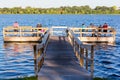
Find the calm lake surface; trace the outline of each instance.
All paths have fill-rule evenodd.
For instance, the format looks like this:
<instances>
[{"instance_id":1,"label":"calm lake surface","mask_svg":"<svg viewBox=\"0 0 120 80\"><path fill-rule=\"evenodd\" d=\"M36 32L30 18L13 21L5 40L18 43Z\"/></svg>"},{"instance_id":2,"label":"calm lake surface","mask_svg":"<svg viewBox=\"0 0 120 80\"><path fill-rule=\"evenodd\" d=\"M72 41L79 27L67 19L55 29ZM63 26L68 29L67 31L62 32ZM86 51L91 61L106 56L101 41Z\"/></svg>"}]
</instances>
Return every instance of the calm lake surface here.
<instances>
[{"instance_id":1,"label":"calm lake surface","mask_svg":"<svg viewBox=\"0 0 120 80\"><path fill-rule=\"evenodd\" d=\"M18 21L20 26L36 26L37 23L41 23L42 25L47 27L56 26L65 26L76 27L80 27L83 22L87 27L90 23L94 23L96 25L104 24L105 22L109 24L109 26L111 26L115 28L117 32L116 37L116 42L114 46L101 46L95 51L94 62L94 76L96 77L100 77L111 78L114 80L119 80L120 78L120 32L119 26L120 28L120 15L6 15L2 14L4 15L0 15L0 30L1 34L0 35L0 79L6 79L19 77L28 76L32 76L36 73L34 65L34 56L33 45L35 44L17 43L4 43L3 40L2 31L3 27L9 26L13 24L16 21Z\"/></svg>"}]
</instances>

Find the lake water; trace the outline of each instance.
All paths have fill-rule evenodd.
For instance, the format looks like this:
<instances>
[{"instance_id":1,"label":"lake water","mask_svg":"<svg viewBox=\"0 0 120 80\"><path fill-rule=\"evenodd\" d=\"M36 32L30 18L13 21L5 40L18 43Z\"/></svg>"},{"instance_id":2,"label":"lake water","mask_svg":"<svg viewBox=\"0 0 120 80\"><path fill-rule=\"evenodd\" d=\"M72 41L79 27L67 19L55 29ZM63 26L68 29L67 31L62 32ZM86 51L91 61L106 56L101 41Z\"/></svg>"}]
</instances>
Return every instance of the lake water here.
<instances>
[{"instance_id":1,"label":"lake water","mask_svg":"<svg viewBox=\"0 0 120 80\"><path fill-rule=\"evenodd\" d=\"M34 56L33 45L35 44L18 43L14 43L8 44L3 42L2 30L3 28L4 27L12 25L15 21L18 21L20 26L36 26L37 23L41 23L42 25L46 27L57 26L65 26L76 27L80 27L83 22L87 27L90 23L94 23L96 25L104 24L105 22L109 24L111 26L115 28L117 32L116 37L116 44L113 46L104 46L98 47L100 48L95 51L94 62L94 76L96 77L100 77L111 78L115 80L119 80L120 78L120 32L119 26L120 28L120 15L26 15L6 15L2 14L4 15L0 15L0 33L1 31L0 38L0 79L5 79L19 77L27 76L31 76L35 75L36 72L34 66Z\"/></svg>"}]
</instances>

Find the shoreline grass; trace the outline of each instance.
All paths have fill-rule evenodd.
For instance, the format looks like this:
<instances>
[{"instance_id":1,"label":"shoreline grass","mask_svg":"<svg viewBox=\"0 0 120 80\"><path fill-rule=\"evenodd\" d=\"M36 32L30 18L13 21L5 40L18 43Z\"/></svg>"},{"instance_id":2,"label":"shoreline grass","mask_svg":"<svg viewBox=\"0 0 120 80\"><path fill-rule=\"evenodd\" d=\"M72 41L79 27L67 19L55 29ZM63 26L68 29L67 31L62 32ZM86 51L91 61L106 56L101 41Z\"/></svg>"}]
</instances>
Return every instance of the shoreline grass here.
<instances>
[{"instance_id":1,"label":"shoreline grass","mask_svg":"<svg viewBox=\"0 0 120 80\"><path fill-rule=\"evenodd\" d=\"M19 78L7 79L3 79L6 80L37 80L37 77L35 76L30 76L32 77L27 77ZM93 78L93 80L111 80L107 78L105 78L104 78L97 77Z\"/></svg>"},{"instance_id":2,"label":"shoreline grass","mask_svg":"<svg viewBox=\"0 0 120 80\"><path fill-rule=\"evenodd\" d=\"M17 78L7 79L3 79L6 80L37 80L37 77L36 76L33 76L29 77Z\"/></svg>"}]
</instances>

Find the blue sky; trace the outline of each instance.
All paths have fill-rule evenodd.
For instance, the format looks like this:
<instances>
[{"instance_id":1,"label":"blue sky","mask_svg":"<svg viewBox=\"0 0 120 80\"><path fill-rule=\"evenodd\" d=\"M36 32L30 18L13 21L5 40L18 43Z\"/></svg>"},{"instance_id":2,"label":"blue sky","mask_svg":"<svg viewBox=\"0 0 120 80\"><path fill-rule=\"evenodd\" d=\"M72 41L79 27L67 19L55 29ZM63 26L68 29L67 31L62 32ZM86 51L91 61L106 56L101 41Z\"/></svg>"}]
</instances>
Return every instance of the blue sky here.
<instances>
[{"instance_id":1,"label":"blue sky","mask_svg":"<svg viewBox=\"0 0 120 80\"><path fill-rule=\"evenodd\" d=\"M7 7L11 7L9 8L14 7L23 7L23 8L27 6L35 7L48 8L53 7L68 6L81 6L88 5L92 8L95 8L97 6L108 6L108 7L112 6L116 5L114 6L120 7L120 0L0 0L0 8Z\"/></svg>"}]
</instances>

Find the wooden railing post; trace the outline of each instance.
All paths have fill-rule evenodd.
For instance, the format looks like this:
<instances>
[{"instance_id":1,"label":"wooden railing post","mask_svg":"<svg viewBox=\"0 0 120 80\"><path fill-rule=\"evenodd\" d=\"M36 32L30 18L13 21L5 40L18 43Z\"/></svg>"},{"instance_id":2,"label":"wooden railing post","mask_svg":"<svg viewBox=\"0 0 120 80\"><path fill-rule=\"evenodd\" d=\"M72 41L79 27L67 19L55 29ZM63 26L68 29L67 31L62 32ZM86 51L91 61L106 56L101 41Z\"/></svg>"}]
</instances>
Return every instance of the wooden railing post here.
<instances>
[{"instance_id":1,"label":"wooden railing post","mask_svg":"<svg viewBox=\"0 0 120 80\"><path fill-rule=\"evenodd\" d=\"M39 35L38 32L38 28L36 32L38 38Z\"/></svg>"},{"instance_id":2,"label":"wooden railing post","mask_svg":"<svg viewBox=\"0 0 120 80\"><path fill-rule=\"evenodd\" d=\"M80 60L80 44L78 44L78 60Z\"/></svg>"},{"instance_id":3,"label":"wooden railing post","mask_svg":"<svg viewBox=\"0 0 120 80\"><path fill-rule=\"evenodd\" d=\"M80 39L82 36L82 29L80 27Z\"/></svg>"},{"instance_id":4,"label":"wooden railing post","mask_svg":"<svg viewBox=\"0 0 120 80\"><path fill-rule=\"evenodd\" d=\"M5 28L3 28L3 37L5 37Z\"/></svg>"},{"instance_id":5,"label":"wooden railing post","mask_svg":"<svg viewBox=\"0 0 120 80\"><path fill-rule=\"evenodd\" d=\"M74 38L72 39L73 43L73 48L75 54L76 48L76 44L74 40Z\"/></svg>"},{"instance_id":6,"label":"wooden railing post","mask_svg":"<svg viewBox=\"0 0 120 80\"><path fill-rule=\"evenodd\" d=\"M80 50L81 53L80 57L81 55L80 60L80 64L83 68L84 64L84 48L81 48L81 52Z\"/></svg>"},{"instance_id":7,"label":"wooden railing post","mask_svg":"<svg viewBox=\"0 0 120 80\"><path fill-rule=\"evenodd\" d=\"M76 48L75 53L77 58L79 58L79 46L76 41Z\"/></svg>"},{"instance_id":8,"label":"wooden railing post","mask_svg":"<svg viewBox=\"0 0 120 80\"><path fill-rule=\"evenodd\" d=\"M116 32L113 28L113 38L115 42L115 38Z\"/></svg>"},{"instance_id":9,"label":"wooden railing post","mask_svg":"<svg viewBox=\"0 0 120 80\"><path fill-rule=\"evenodd\" d=\"M19 33L20 37L23 35L21 34L22 32L21 27L19 28L20 32L19 30L20 35Z\"/></svg>"},{"instance_id":10,"label":"wooden railing post","mask_svg":"<svg viewBox=\"0 0 120 80\"><path fill-rule=\"evenodd\" d=\"M93 75L94 69L94 46L92 44L91 49L91 75L93 78L94 73Z\"/></svg>"},{"instance_id":11,"label":"wooden railing post","mask_svg":"<svg viewBox=\"0 0 120 80\"><path fill-rule=\"evenodd\" d=\"M86 47L86 70L88 70L88 49Z\"/></svg>"},{"instance_id":12,"label":"wooden railing post","mask_svg":"<svg viewBox=\"0 0 120 80\"><path fill-rule=\"evenodd\" d=\"M33 46L34 52L34 62L35 66L34 64L35 72L36 76L38 72L37 69L37 59L36 61L37 57L36 50L36 45Z\"/></svg>"}]
</instances>

